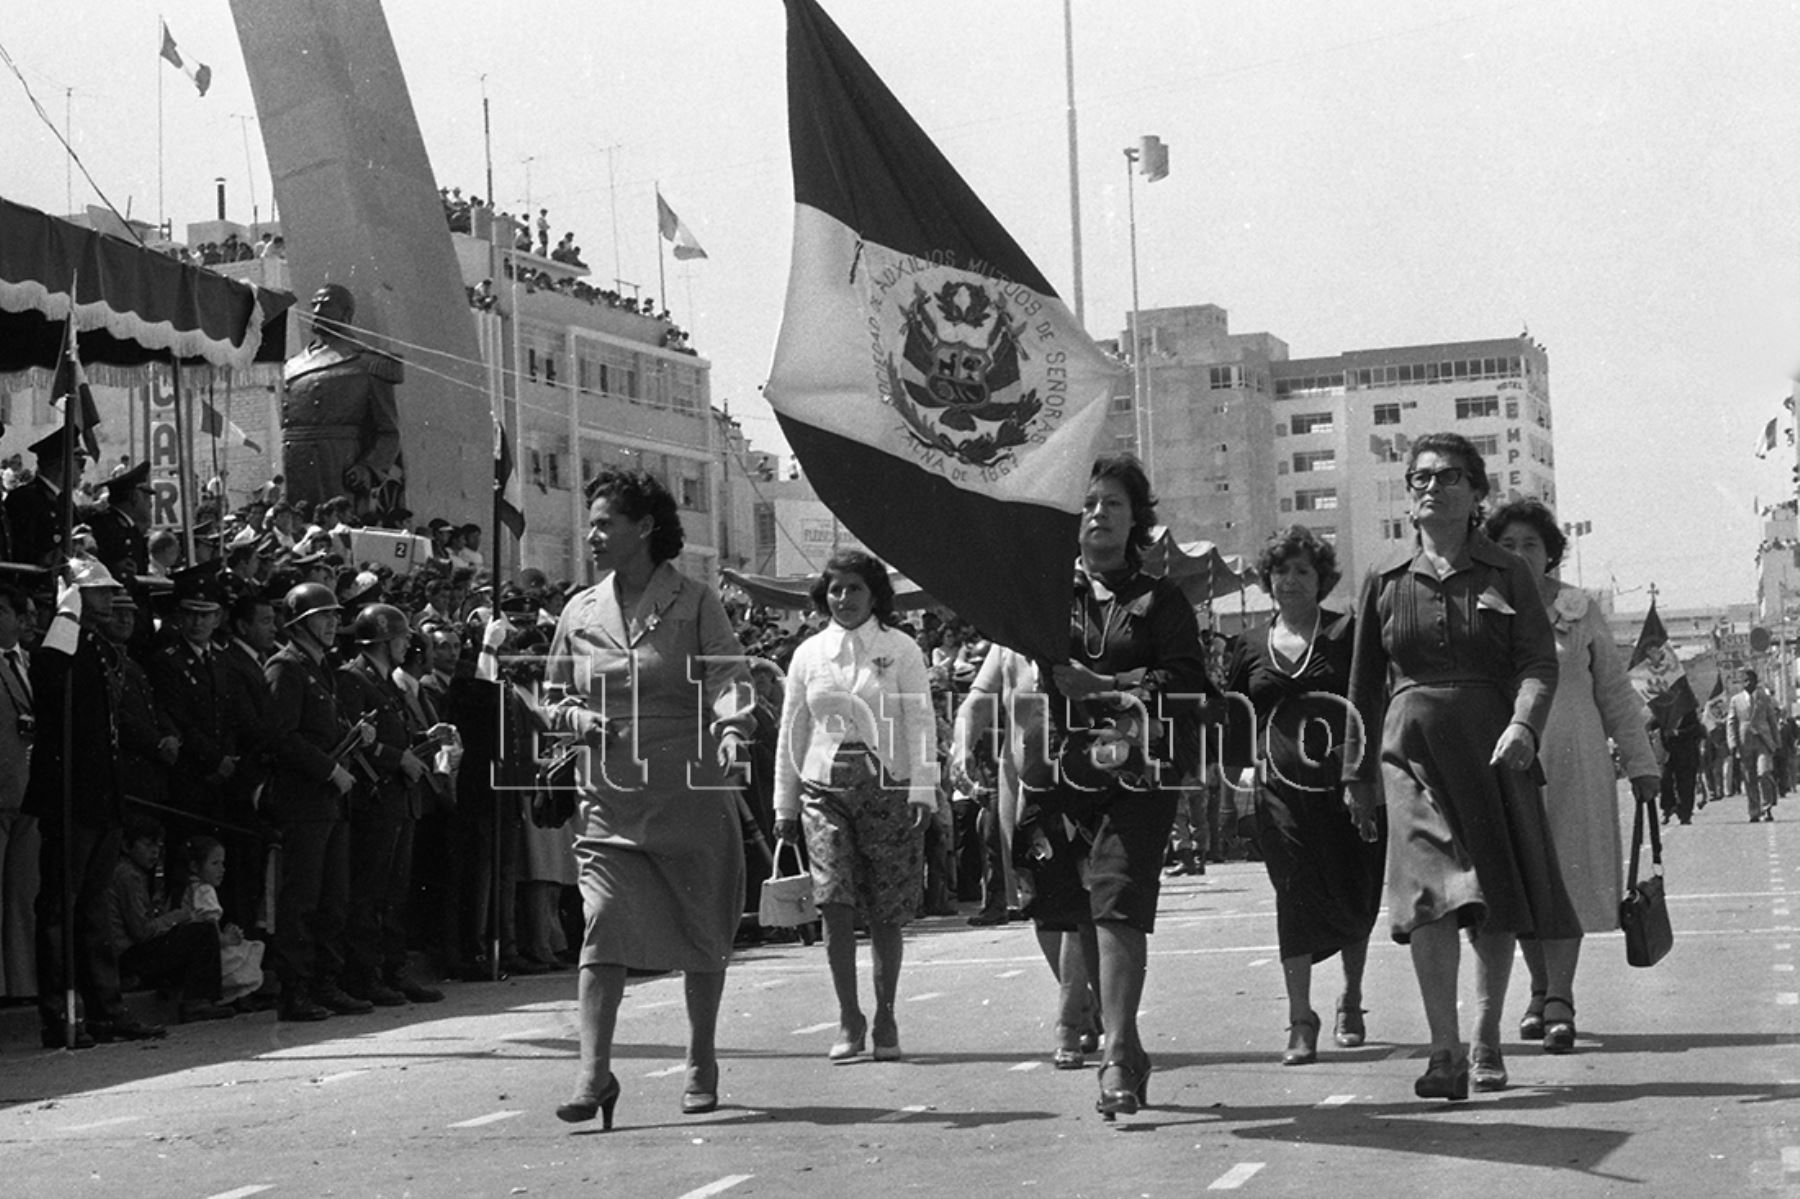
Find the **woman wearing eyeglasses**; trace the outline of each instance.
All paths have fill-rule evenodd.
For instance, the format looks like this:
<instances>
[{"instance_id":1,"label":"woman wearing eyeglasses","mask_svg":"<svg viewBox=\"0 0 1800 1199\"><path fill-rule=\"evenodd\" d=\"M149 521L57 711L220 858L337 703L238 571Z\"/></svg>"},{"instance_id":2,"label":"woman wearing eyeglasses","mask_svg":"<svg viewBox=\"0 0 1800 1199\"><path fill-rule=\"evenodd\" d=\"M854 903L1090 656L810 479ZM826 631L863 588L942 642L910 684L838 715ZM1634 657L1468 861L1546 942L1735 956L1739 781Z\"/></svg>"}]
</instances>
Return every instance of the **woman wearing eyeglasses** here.
<instances>
[{"instance_id":1,"label":"woman wearing eyeglasses","mask_svg":"<svg viewBox=\"0 0 1800 1199\"><path fill-rule=\"evenodd\" d=\"M1477 1089L1500 1089L1507 1080L1498 1049L1501 1009L1519 934L1551 939L1578 936L1580 931L1548 838L1536 755L1559 675L1553 632L1529 566L1493 544L1478 528L1489 484L1481 454L1462 436L1439 432L1413 441L1406 477L1417 540L1410 549L1366 578L1358 607L1349 695L1361 719L1353 723L1344 766L1350 804L1360 818L1385 799L1389 820L1387 894L1393 938L1409 945L1432 1039L1428 1069L1414 1084L1419 1098L1466 1099L1471 1081L1471 1057L1463 1052L1457 1007L1460 929L1470 929L1477 961L1473 1075Z\"/></svg>"}]
</instances>

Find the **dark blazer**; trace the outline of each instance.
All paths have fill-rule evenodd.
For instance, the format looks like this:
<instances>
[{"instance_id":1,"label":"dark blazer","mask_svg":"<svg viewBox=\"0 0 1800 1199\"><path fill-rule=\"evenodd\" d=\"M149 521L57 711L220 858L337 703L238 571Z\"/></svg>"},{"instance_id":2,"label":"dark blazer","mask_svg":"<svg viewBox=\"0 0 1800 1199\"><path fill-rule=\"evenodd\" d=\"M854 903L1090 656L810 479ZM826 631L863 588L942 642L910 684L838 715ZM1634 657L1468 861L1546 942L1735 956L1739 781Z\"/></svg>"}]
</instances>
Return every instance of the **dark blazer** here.
<instances>
[{"instance_id":1,"label":"dark blazer","mask_svg":"<svg viewBox=\"0 0 1800 1199\"><path fill-rule=\"evenodd\" d=\"M161 755L160 745L167 736L180 734L163 705L158 702L152 682L144 668L127 653L121 653L117 711L121 789L126 796L161 804L170 803L170 768Z\"/></svg>"},{"instance_id":2,"label":"dark blazer","mask_svg":"<svg viewBox=\"0 0 1800 1199\"><path fill-rule=\"evenodd\" d=\"M273 819L284 821L333 821L344 818L344 799L330 781L335 765L331 755L350 728L339 714L331 671L296 645L289 645L273 655L263 670L271 693L270 713L272 774L263 809Z\"/></svg>"},{"instance_id":3,"label":"dark blazer","mask_svg":"<svg viewBox=\"0 0 1800 1199\"><path fill-rule=\"evenodd\" d=\"M210 648L203 658L181 636L172 634L159 637L144 662L161 711L175 726L183 744L172 774L177 787L188 794L176 796L178 801L190 798L199 803L203 797L193 792L214 790L217 784L209 781L218 771L223 758L234 754L233 734L226 718L218 672L217 651Z\"/></svg>"},{"instance_id":4,"label":"dark blazer","mask_svg":"<svg viewBox=\"0 0 1800 1199\"><path fill-rule=\"evenodd\" d=\"M222 713L228 730L228 737L238 755L237 767L228 785L230 794L248 797L268 776L273 735L272 698L263 666L241 645L234 641L216 652L215 657Z\"/></svg>"},{"instance_id":5,"label":"dark blazer","mask_svg":"<svg viewBox=\"0 0 1800 1199\"><path fill-rule=\"evenodd\" d=\"M88 628L81 629L74 655L39 648L32 659L31 680L37 714L37 729L23 810L42 819L59 818L62 808L64 694L72 693L71 813L76 824L103 829L117 826L121 817L121 783L113 688L121 673L122 652Z\"/></svg>"},{"instance_id":6,"label":"dark blazer","mask_svg":"<svg viewBox=\"0 0 1800 1199\"><path fill-rule=\"evenodd\" d=\"M39 475L10 492L5 499L11 560L32 565L52 566L61 555L62 533L59 520L59 497Z\"/></svg>"},{"instance_id":7,"label":"dark blazer","mask_svg":"<svg viewBox=\"0 0 1800 1199\"><path fill-rule=\"evenodd\" d=\"M95 542L95 556L122 582L127 575L140 575L147 572L149 564L146 531L118 510L107 507L93 510L85 516Z\"/></svg>"}]
</instances>

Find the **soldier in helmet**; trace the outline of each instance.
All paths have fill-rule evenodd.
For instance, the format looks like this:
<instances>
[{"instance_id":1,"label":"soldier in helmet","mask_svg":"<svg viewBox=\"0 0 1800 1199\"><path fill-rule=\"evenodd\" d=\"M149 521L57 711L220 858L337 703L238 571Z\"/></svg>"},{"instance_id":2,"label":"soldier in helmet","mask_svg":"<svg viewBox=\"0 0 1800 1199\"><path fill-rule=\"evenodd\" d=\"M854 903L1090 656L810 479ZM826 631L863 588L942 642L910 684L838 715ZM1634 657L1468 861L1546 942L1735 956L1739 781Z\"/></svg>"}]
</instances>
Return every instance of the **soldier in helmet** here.
<instances>
[{"instance_id":1,"label":"soldier in helmet","mask_svg":"<svg viewBox=\"0 0 1800 1199\"><path fill-rule=\"evenodd\" d=\"M264 671L272 697L269 713L271 775L263 810L282 840L282 872L273 945L274 967L282 985L280 1020L311 1021L372 1011L372 1004L345 993L338 984L344 965L344 930L348 898L349 838L347 800L356 780L335 754L353 727L339 712L333 675L326 658L337 636L341 610L330 587L316 583L299 583L288 592L285 603L290 643L270 658Z\"/></svg>"},{"instance_id":2,"label":"soldier in helmet","mask_svg":"<svg viewBox=\"0 0 1800 1199\"><path fill-rule=\"evenodd\" d=\"M408 940L405 918L416 824L422 813L426 762L412 749L425 741L429 730L413 715L392 676L404 659L412 632L404 612L389 603L377 602L364 606L354 619L352 634L358 656L338 669L337 698L345 718L365 720L374 726L375 737L363 754L375 778L360 782L353 796L346 990L379 1006L440 1001L442 994L413 980L406 971Z\"/></svg>"}]
</instances>

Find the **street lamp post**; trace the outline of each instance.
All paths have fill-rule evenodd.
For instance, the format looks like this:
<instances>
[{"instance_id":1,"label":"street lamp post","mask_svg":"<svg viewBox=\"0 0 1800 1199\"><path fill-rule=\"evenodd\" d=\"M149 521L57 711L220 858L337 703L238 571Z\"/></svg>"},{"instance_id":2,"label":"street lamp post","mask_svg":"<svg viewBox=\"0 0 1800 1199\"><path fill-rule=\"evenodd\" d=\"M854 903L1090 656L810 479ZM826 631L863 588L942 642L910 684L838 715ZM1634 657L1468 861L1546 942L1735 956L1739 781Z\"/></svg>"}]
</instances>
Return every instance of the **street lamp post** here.
<instances>
[{"instance_id":1,"label":"street lamp post","mask_svg":"<svg viewBox=\"0 0 1800 1199\"><path fill-rule=\"evenodd\" d=\"M1577 570L1577 586L1582 588L1583 584L1581 562L1581 539L1592 531L1592 521L1579 521L1577 522L1564 522L1562 528L1565 535L1574 545Z\"/></svg>"},{"instance_id":2,"label":"street lamp post","mask_svg":"<svg viewBox=\"0 0 1800 1199\"><path fill-rule=\"evenodd\" d=\"M1139 287L1134 173L1143 173L1150 184L1167 176L1168 170L1168 153L1166 145L1155 135L1144 135L1137 144L1123 149L1127 166L1129 232L1132 285L1132 311L1130 327L1134 388L1134 424L1139 449L1146 475L1153 481L1151 438L1153 430L1150 409L1150 380L1145 364L1140 328L1141 318Z\"/></svg>"}]
</instances>

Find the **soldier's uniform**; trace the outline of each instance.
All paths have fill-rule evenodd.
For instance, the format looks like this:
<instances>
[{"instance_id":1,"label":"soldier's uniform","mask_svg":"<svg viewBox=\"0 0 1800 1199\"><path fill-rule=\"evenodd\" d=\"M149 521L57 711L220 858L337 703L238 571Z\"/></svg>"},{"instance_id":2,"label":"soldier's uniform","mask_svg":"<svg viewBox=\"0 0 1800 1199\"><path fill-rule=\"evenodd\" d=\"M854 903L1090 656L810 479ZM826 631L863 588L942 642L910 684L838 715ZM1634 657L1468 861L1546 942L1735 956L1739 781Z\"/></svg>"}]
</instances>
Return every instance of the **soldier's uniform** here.
<instances>
[{"instance_id":1,"label":"soldier's uniform","mask_svg":"<svg viewBox=\"0 0 1800 1199\"><path fill-rule=\"evenodd\" d=\"M109 496L109 505L91 510L85 516L94 540L94 554L118 580L130 587L127 577L145 574L149 568L148 533L126 510L129 497L139 488L148 485L149 464L145 462L132 469L106 481L105 486ZM143 596L133 595L141 605Z\"/></svg>"},{"instance_id":2,"label":"soldier's uniform","mask_svg":"<svg viewBox=\"0 0 1800 1199\"><path fill-rule=\"evenodd\" d=\"M14 562L47 567L55 566L67 559L61 509L63 488L50 482L42 473L45 462L63 462L65 432L61 426L28 447L38 460L39 472L29 481L6 495L5 503L10 557ZM85 451L76 450L76 481L79 481L80 466L86 459Z\"/></svg>"}]
</instances>

